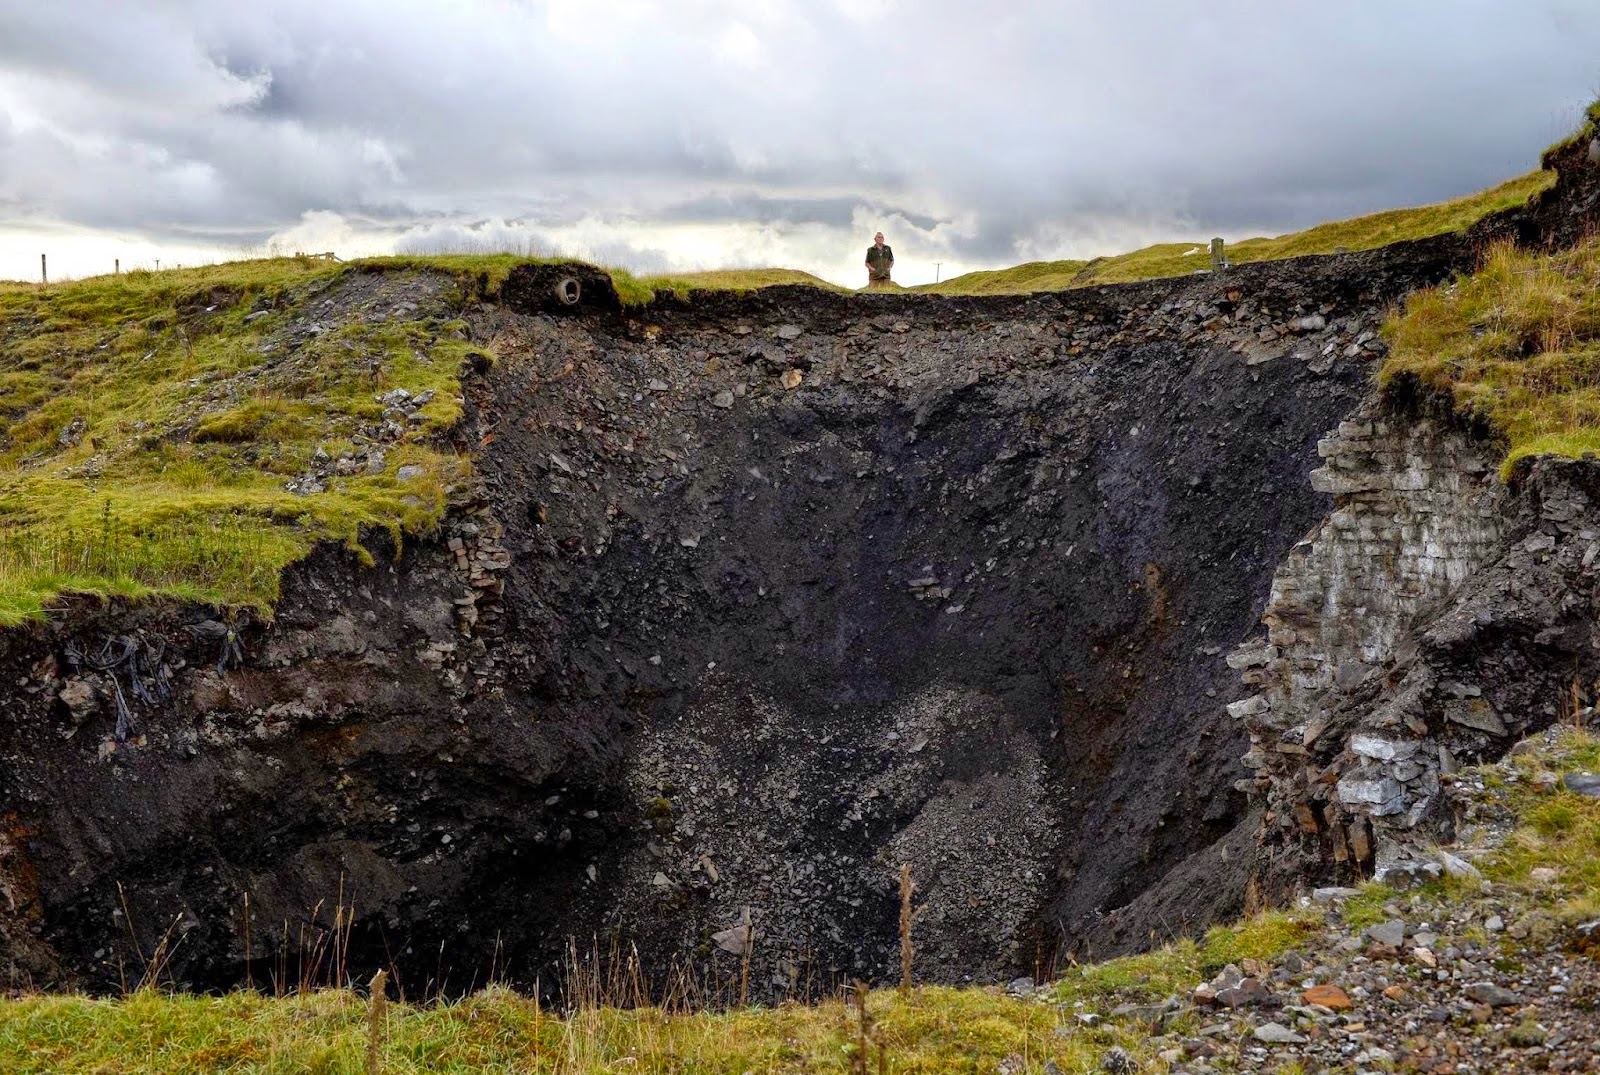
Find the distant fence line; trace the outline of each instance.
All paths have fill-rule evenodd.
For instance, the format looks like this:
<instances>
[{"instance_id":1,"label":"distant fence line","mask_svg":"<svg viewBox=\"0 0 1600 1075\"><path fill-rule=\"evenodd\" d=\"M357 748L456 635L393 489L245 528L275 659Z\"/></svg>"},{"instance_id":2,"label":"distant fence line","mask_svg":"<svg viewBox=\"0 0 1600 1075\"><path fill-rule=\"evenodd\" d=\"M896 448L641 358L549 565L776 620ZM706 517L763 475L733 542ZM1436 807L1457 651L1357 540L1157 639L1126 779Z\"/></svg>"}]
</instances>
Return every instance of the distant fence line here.
<instances>
[{"instance_id":1,"label":"distant fence line","mask_svg":"<svg viewBox=\"0 0 1600 1075\"><path fill-rule=\"evenodd\" d=\"M343 263L344 259L340 258L334 251L314 252L295 251L292 256L296 258L329 260L335 262ZM47 253L40 253L40 286L48 286L49 281ZM120 258L113 258L113 275L120 275ZM160 271L160 258L153 259L156 271Z\"/></svg>"}]
</instances>

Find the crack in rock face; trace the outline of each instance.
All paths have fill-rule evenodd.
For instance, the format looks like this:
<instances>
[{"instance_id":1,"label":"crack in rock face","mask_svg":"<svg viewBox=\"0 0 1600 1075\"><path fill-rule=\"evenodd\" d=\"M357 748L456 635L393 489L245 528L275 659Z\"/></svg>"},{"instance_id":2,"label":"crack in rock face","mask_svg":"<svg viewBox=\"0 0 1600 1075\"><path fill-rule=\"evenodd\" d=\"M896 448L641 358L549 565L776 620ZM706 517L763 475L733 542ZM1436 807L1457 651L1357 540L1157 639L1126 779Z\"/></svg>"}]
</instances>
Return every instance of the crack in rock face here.
<instances>
[{"instance_id":1,"label":"crack in rock face","mask_svg":"<svg viewBox=\"0 0 1600 1075\"><path fill-rule=\"evenodd\" d=\"M550 983L573 951L638 959L657 984L674 966L769 998L898 973L898 871L909 863L918 882L917 973L930 980L1007 980L1068 955L1125 952L1239 909L1256 820L1237 791L1247 734L1224 708L1244 691L1223 659L1261 616L1274 567L1329 506L1308 484L1318 439L1358 405L1383 345L1372 330L1389 301L1459 265L1463 252L1446 241L1301 265L1029 298L911 300L780 288L629 311L549 302L548 280L522 279L505 304L469 310L470 333L499 359L471 382L461 437L477 476L441 535L395 550L375 541L376 569L330 547L288 572L276 622L242 632L242 661L218 660L218 627L203 609L87 609L0 640L0 670L21 688L0 736L8 811L0 865L11 901L0 928L13 979L112 987L177 917L184 937L168 973L192 988L263 980L310 957L299 939L333 928L336 902L355 905L339 942L353 974L391 965L412 992L466 989L489 974ZM112 741L106 683L59 663L68 643L87 653L111 635L164 644L172 700L135 706L135 738Z\"/></svg>"}]
</instances>

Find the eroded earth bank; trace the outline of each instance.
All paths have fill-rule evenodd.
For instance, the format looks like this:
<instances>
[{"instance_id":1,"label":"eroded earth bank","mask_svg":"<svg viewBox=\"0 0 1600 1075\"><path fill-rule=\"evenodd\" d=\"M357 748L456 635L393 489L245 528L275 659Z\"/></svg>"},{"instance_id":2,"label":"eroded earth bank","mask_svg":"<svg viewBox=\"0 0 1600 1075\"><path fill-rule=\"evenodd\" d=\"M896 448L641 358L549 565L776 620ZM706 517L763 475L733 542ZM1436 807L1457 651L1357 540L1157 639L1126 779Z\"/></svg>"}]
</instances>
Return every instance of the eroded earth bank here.
<instances>
[{"instance_id":1,"label":"eroded earth bank","mask_svg":"<svg viewBox=\"0 0 1600 1075\"><path fill-rule=\"evenodd\" d=\"M621 309L598 276L575 307L550 301L560 269L519 270L496 302L468 302L451 282L420 274L351 275L293 310L284 345L341 319L462 314L485 356L464 373L468 416L454 433L475 471L441 534L395 546L373 534L374 568L330 547L290 571L275 621L226 624L208 609L78 603L49 623L1 635L0 928L6 974L17 984L114 988L137 975L165 936L170 978L193 989L295 976L336 925L352 974L391 965L410 991L551 979L569 947L634 947L657 980L673 960L732 977L749 951L751 992L769 995L897 973L898 866L911 864L919 886L918 973L931 980L997 979L1170 938L1288 887L1304 862L1351 875L1382 867L1388 831L1428 823L1429 790L1456 758L1401 745L1374 723L1376 697L1466 758L1556 717L1522 704L1590 658L1591 586L1533 601L1506 557L1540 557L1549 587L1569 586L1595 562L1583 463L1503 486L1473 433L1427 417L1427 404L1373 398L1383 311L1470 263L1475 237L1454 236L1359 254L1244 267L1224 274L1020 298L849 297L790 287ZM1267 612L1274 634L1235 652ZM1466 617L1419 631L1445 605ZM1475 578L1481 605L1452 605Z\"/></svg>"}]
</instances>

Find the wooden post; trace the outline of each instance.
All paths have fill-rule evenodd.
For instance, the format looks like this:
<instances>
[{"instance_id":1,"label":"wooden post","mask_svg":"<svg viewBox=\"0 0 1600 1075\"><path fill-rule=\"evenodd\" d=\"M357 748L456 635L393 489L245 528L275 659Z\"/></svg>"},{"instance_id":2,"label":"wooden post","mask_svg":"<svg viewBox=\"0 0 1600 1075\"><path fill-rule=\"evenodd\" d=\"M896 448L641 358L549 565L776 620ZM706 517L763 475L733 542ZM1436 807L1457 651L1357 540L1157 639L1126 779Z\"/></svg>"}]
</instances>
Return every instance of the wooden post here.
<instances>
[{"instance_id":1,"label":"wooden post","mask_svg":"<svg viewBox=\"0 0 1600 1075\"><path fill-rule=\"evenodd\" d=\"M1219 271L1227 267L1227 263L1224 252L1224 239L1217 237L1211 241L1210 250L1211 268L1215 271Z\"/></svg>"},{"instance_id":2,"label":"wooden post","mask_svg":"<svg viewBox=\"0 0 1600 1075\"><path fill-rule=\"evenodd\" d=\"M114 261L114 275L120 275L120 258L116 258Z\"/></svg>"},{"instance_id":3,"label":"wooden post","mask_svg":"<svg viewBox=\"0 0 1600 1075\"><path fill-rule=\"evenodd\" d=\"M901 944L901 971L900 994L902 998L909 997L912 983L913 944L911 935L914 913L912 902L915 888L910 863L901 865L900 878L900 917L899 924Z\"/></svg>"},{"instance_id":4,"label":"wooden post","mask_svg":"<svg viewBox=\"0 0 1600 1075\"><path fill-rule=\"evenodd\" d=\"M46 254L41 253L41 282L42 286L47 286L48 282Z\"/></svg>"}]
</instances>

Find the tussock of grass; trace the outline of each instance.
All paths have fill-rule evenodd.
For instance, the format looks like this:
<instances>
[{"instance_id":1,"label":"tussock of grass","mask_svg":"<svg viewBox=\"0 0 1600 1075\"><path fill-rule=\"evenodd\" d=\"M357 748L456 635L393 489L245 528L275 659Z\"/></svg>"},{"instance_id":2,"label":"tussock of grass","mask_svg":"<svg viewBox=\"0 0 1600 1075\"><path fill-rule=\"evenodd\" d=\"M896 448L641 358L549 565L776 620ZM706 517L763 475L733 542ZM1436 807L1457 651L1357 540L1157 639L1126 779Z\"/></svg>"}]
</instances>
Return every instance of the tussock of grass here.
<instances>
[{"instance_id":1,"label":"tussock of grass","mask_svg":"<svg viewBox=\"0 0 1600 1075\"><path fill-rule=\"evenodd\" d=\"M1396 891L1383 883L1370 882L1361 887L1359 894L1346 900L1341 908L1342 916L1347 926L1358 932L1380 923L1392 917L1384 905L1396 897Z\"/></svg>"},{"instance_id":2,"label":"tussock of grass","mask_svg":"<svg viewBox=\"0 0 1600 1075\"><path fill-rule=\"evenodd\" d=\"M1600 450L1600 240L1590 240L1571 250L1548 255L1521 251L1506 243L1488 251L1478 271L1439 288L1414 294L1384 328L1392 351L1380 375L1380 384L1395 387L1408 383L1449 396L1460 413L1481 419L1507 441L1506 471L1523 456L1546 454L1573 456Z\"/></svg>"},{"instance_id":3,"label":"tussock of grass","mask_svg":"<svg viewBox=\"0 0 1600 1075\"><path fill-rule=\"evenodd\" d=\"M1557 917L1573 924L1600 916L1600 800L1576 794L1559 786L1553 791L1537 791L1531 778L1540 770L1547 769L1557 772L1600 771L1600 738L1585 730L1564 730L1553 753L1540 756L1520 756L1512 759L1523 778L1504 791L1520 825L1511 839L1481 868L1488 879L1512 887L1536 901ZM1555 883L1533 880L1534 869L1555 869Z\"/></svg>"},{"instance_id":4,"label":"tussock of grass","mask_svg":"<svg viewBox=\"0 0 1600 1075\"><path fill-rule=\"evenodd\" d=\"M1489 214L1524 203L1556 182L1553 171L1534 171L1473 195L1432 205L1388 211L1330 223L1275 238L1254 238L1227 245L1227 256L1234 264L1376 248L1397 242L1463 230ZM907 290L945 294L1028 293L1183 275L1210 267L1209 241L1161 243L1125 254L1086 261L1033 262L1006 269L968 273L937 284L916 286Z\"/></svg>"},{"instance_id":5,"label":"tussock of grass","mask_svg":"<svg viewBox=\"0 0 1600 1075\"><path fill-rule=\"evenodd\" d=\"M695 1072L850 1071L859 1043L855 1013L840 1002L714 1013L670 1014L657 1009L587 1009L562 1017L525 998L497 988L456 1003L426 1007L389 1005L380 1057L386 1075L422 1073L681 1071ZM74 997L35 997L0 1003L0 1069L13 1073L163 1073L223 1070L263 1072L363 1072L367 1003L353 993L332 991L275 1000L247 992L218 997L170 996L146 991L116 1001ZM974 989L922 988L906 999L884 990L868 998L873 1029L864 1070L878 1071L879 1045L888 1071L943 1072L995 1071L1008 1057L1016 1072L1042 1072L1051 1061L1063 1072L1096 1071L1107 1048L1120 1044L1136 1055L1142 1047L1136 1034L1115 1028L1093 1029L1072 1025L1070 1012Z\"/></svg>"},{"instance_id":6,"label":"tussock of grass","mask_svg":"<svg viewBox=\"0 0 1600 1075\"><path fill-rule=\"evenodd\" d=\"M1188 992L1226 966L1247 959L1271 961L1301 945L1321 923L1321 914L1295 911L1271 911L1233 925L1212 927L1199 942L1186 938L1153 951L1099 963L1072 967L1053 988L1056 999L1065 1002L1110 998L1158 999Z\"/></svg>"}]
</instances>

